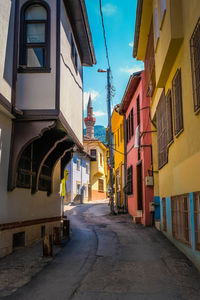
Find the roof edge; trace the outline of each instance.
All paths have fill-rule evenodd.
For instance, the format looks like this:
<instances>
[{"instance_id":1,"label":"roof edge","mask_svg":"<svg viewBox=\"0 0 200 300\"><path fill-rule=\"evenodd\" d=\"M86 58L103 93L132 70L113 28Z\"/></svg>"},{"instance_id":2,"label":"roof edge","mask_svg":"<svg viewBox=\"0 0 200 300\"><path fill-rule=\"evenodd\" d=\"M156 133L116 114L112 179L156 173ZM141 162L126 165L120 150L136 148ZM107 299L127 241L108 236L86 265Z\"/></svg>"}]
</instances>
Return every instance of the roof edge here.
<instances>
[{"instance_id":1,"label":"roof edge","mask_svg":"<svg viewBox=\"0 0 200 300\"><path fill-rule=\"evenodd\" d=\"M143 4L143 0L138 0L137 5L136 18L135 27L134 40L133 53L133 57L135 58L137 57L137 53L139 40L139 36L141 24L142 10Z\"/></svg>"},{"instance_id":2,"label":"roof edge","mask_svg":"<svg viewBox=\"0 0 200 300\"><path fill-rule=\"evenodd\" d=\"M119 106L119 113L122 114L124 113L123 109L123 105L124 105L127 94L130 86L133 79L137 79L135 78L141 79L141 75L143 71L138 71L140 72L136 72L131 75L127 84L122 100Z\"/></svg>"}]
</instances>

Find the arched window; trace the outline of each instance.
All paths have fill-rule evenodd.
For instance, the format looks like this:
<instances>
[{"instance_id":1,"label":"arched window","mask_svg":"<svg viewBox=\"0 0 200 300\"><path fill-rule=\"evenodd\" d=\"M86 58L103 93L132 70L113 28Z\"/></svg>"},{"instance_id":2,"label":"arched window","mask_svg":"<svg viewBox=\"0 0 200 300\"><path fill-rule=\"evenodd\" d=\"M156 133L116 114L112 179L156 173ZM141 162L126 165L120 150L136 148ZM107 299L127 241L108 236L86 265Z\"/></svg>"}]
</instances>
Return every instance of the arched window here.
<instances>
[{"instance_id":1,"label":"arched window","mask_svg":"<svg viewBox=\"0 0 200 300\"><path fill-rule=\"evenodd\" d=\"M35 72L41 71L41 72L50 70L50 19L49 8L44 1L29 1L22 7L21 16L21 34L20 57L20 70L24 71L28 71Z\"/></svg>"}]
</instances>

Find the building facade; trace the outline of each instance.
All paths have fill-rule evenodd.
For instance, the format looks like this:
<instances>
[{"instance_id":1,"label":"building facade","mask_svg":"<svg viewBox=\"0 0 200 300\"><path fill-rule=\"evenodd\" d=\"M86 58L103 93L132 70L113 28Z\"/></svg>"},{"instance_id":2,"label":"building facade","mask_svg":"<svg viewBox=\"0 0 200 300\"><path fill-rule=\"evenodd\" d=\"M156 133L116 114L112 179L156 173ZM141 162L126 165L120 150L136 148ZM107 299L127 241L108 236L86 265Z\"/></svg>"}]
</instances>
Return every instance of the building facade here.
<instances>
[{"instance_id":1,"label":"building facade","mask_svg":"<svg viewBox=\"0 0 200 300\"><path fill-rule=\"evenodd\" d=\"M111 127L114 140L114 173L113 173L115 180L115 203L117 207L119 212L123 212L125 209L126 204L125 201L125 197L126 197L124 192L125 182L125 163L124 142L124 116L119 114L119 106L116 106L113 110L113 112L111 118Z\"/></svg>"},{"instance_id":2,"label":"building facade","mask_svg":"<svg viewBox=\"0 0 200 300\"><path fill-rule=\"evenodd\" d=\"M128 195L128 213L132 216L135 223L141 223L146 226L153 225L154 219L153 192L153 172L152 149L151 129L150 112L150 100L145 93L145 76L144 72L137 72L130 76L120 107L120 112L126 115L126 142L127 164L127 179L126 192Z\"/></svg>"},{"instance_id":3,"label":"building facade","mask_svg":"<svg viewBox=\"0 0 200 300\"><path fill-rule=\"evenodd\" d=\"M21 0L1 1L0 24L3 34L0 38L0 137L1 142L0 153L0 257L9 254L16 246L26 246L41 238L41 235L52 233L53 226L60 226L62 211L59 191L60 181L63 176L65 166L70 161L74 147L83 148L82 125L82 66L92 66L95 62L95 57L86 9L84 1L44 0L31 1Z\"/></svg>"},{"instance_id":4,"label":"building facade","mask_svg":"<svg viewBox=\"0 0 200 300\"><path fill-rule=\"evenodd\" d=\"M65 169L66 170L68 171L68 178L66 181L66 191L65 204L70 203L82 203L90 201L91 188L90 183L90 156L86 153L75 152L72 159L68 164Z\"/></svg>"},{"instance_id":5,"label":"building facade","mask_svg":"<svg viewBox=\"0 0 200 300\"><path fill-rule=\"evenodd\" d=\"M157 132L153 142L154 157L158 168L158 180L156 184L156 193L159 197L161 210L161 231L200 268L200 212L199 207L200 175L199 171L200 157L200 137L196 133L200 131L199 112L200 106L199 73L199 53L200 49L199 42L200 25L199 20L200 15L199 11L200 3L195 0L191 2L185 1L156 0L152 1L138 1L137 19L135 32L134 55L145 63L145 71L148 76L147 84L151 93L151 117L156 123Z\"/></svg>"},{"instance_id":6,"label":"building facade","mask_svg":"<svg viewBox=\"0 0 200 300\"><path fill-rule=\"evenodd\" d=\"M90 95L87 107L87 116L85 119L86 130L86 134L84 137L83 143L84 147L84 151L89 154L91 158L90 169L90 177L91 189L89 192L89 198L92 200L104 200L107 196L107 161L106 146L99 140L94 137L94 127L96 120L94 117L91 97Z\"/></svg>"}]
</instances>

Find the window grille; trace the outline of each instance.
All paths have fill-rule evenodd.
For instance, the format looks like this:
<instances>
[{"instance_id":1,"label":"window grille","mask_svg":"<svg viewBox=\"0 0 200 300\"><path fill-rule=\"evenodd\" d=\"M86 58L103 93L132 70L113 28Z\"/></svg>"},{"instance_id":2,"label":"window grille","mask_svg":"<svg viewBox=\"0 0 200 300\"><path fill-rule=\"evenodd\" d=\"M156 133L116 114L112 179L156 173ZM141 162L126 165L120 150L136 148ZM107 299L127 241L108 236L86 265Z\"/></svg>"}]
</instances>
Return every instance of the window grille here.
<instances>
[{"instance_id":1,"label":"window grille","mask_svg":"<svg viewBox=\"0 0 200 300\"><path fill-rule=\"evenodd\" d=\"M166 164L168 160L167 141L166 113L166 107L164 89L163 92L159 101L156 112L157 130L158 150L158 168L160 169Z\"/></svg>"},{"instance_id":2,"label":"window grille","mask_svg":"<svg viewBox=\"0 0 200 300\"><path fill-rule=\"evenodd\" d=\"M200 19L199 19L193 33L191 38L190 41L191 60L192 72L193 91L194 107L194 111L196 112L200 107Z\"/></svg>"},{"instance_id":3,"label":"window grille","mask_svg":"<svg viewBox=\"0 0 200 300\"><path fill-rule=\"evenodd\" d=\"M98 182L98 191L100 192L104 192L104 183L103 179L99 179Z\"/></svg>"},{"instance_id":4,"label":"window grille","mask_svg":"<svg viewBox=\"0 0 200 300\"><path fill-rule=\"evenodd\" d=\"M195 228L195 244L196 250L200 251L200 192L196 192L195 194L194 192L194 212Z\"/></svg>"},{"instance_id":5,"label":"window grille","mask_svg":"<svg viewBox=\"0 0 200 300\"><path fill-rule=\"evenodd\" d=\"M133 193L133 168L134 167L130 166L127 171L127 193L128 195L132 195Z\"/></svg>"},{"instance_id":6,"label":"window grille","mask_svg":"<svg viewBox=\"0 0 200 300\"><path fill-rule=\"evenodd\" d=\"M173 141L173 129L172 112L172 106L171 91L169 90L166 96L166 111L167 127L167 144L168 144Z\"/></svg>"},{"instance_id":7,"label":"window grille","mask_svg":"<svg viewBox=\"0 0 200 300\"><path fill-rule=\"evenodd\" d=\"M179 134L180 132L183 128L183 116L182 99L182 95L181 76L181 71L182 70L178 69L173 79L172 83L173 99L174 117L174 125L175 135Z\"/></svg>"},{"instance_id":8,"label":"window grille","mask_svg":"<svg viewBox=\"0 0 200 300\"><path fill-rule=\"evenodd\" d=\"M162 199L163 207L163 231L167 232L165 231L167 231L167 227L166 214L166 198L164 198Z\"/></svg>"},{"instance_id":9,"label":"window grille","mask_svg":"<svg viewBox=\"0 0 200 300\"><path fill-rule=\"evenodd\" d=\"M171 198L171 202L172 222L172 229L173 237L178 240L188 245L190 245L190 221L189 200L189 195L179 195L181 196L176 196Z\"/></svg>"},{"instance_id":10,"label":"window grille","mask_svg":"<svg viewBox=\"0 0 200 300\"><path fill-rule=\"evenodd\" d=\"M36 72L39 70L41 71L50 68L50 13L48 5L42 2L29 5L25 4L22 8L21 15L21 40L20 45L20 66L19 70L23 71L27 71Z\"/></svg>"},{"instance_id":11,"label":"window grille","mask_svg":"<svg viewBox=\"0 0 200 300\"><path fill-rule=\"evenodd\" d=\"M46 164L45 163L42 167L41 173L39 179L39 190L46 191L50 191L51 189L51 168Z\"/></svg>"}]
</instances>

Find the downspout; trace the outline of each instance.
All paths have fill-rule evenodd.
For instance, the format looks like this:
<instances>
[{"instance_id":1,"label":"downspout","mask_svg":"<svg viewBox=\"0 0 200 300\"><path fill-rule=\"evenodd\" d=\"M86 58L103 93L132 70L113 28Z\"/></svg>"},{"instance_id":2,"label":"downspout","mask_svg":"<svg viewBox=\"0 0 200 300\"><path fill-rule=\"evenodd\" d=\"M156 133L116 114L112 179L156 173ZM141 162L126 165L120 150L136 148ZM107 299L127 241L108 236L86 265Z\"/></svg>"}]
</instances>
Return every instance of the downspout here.
<instances>
[{"instance_id":1,"label":"downspout","mask_svg":"<svg viewBox=\"0 0 200 300\"><path fill-rule=\"evenodd\" d=\"M124 129L124 169L125 183L125 187L127 184L127 145L126 128L126 115L127 114L123 113ZM125 198L124 213L128 213L128 209L127 194L125 193L124 192Z\"/></svg>"}]
</instances>

